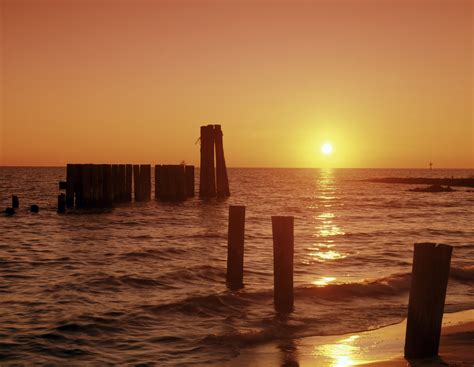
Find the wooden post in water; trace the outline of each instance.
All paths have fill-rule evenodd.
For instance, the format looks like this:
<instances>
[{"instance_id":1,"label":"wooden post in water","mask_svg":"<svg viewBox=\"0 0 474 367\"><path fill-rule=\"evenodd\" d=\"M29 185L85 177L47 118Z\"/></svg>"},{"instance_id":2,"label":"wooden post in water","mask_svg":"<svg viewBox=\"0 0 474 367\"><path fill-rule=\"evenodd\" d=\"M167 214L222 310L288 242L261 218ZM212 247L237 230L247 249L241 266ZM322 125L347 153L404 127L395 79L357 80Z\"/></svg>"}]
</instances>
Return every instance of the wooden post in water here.
<instances>
[{"instance_id":1,"label":"wooden post in water","mask_svg":"<svg viewBox=\"0 0 474 367\"><path fill-rule=\"evenodd\" d=\"M76 170L77 165L71 164L67 164L66 173L66 207L69 208L73 208L74 206L74 202L75 186L77 177Z\"/></svg>"},{"instance_id":2,"label":"wooden post in water","mask_svg":"<svg viewBox=\"0 0 474 367\"><path fill-rule=\"evenodd\" d=\"M245 206L229 206L228 232L227 265L227 271L226 280L227 284L230 289L238 289L243 288L244 247L245 223Z\"/></svg>"},{"instance_id":3,"label":"wooden post in water","mask_svg":"<svg viewBox=\"0 0 474 367\"><path fill-rule=\"evenodd\" d=\"M447 245L430 243L418 243L414 245L414 250L408 310L405 346L405 358L422 358L433 357L438 355L439 344L446 293L449 275L452 247Z\"/></svg>"},{"instance_id":4,"label":"wooden post in water","mask_svg":"<svg viewBox=\"0 0 474 367\"><path fill-rule=\"evenodd\" d=\"M216 152L216 175L217 197L229 197L230 195L229 185L226 166L224 155L223 144L223 134L221 129L221 125L214 125L215 150Z\"/></svg>"},{"instance_id":5,"label":"wooden post in water","mask_svg":"<svg viewBox=\"0 0 474 367\"><path fill-rule=\"evenodd\" d=\"M58 195L58 202L57 213L65 213L66 209L66 196L64 193L60 193L62 194Z\"/></svg>"},{"instance_id":6,"label":"wooden post in water","mask_svg":"<svg viewBox=\"0 0 474 367\"><path fill-rule=\"evenodd\" d=\"M140 165L140 182L142 187L143 197L142 201L149 201L151 198L151 165L147 164L149 165Z\"/></svg>"},{"instance_id":7,"label":"wooden post in water","mask_svg":"<svg viewBox=\"0 0 474 367\"><path fill-rule=\"evenodd\" d=\"M141 193L140 188L141 190L140 181L140 166L138 165L133 165L133 177L134 193L134 197L135 201L141 201Z\"/></svg>"},{"instance_id":8,"label":"wooden post in water","mask_svg":"<svg viewBox=\"0 0 474 367\"><path fill-rule=\"evenodd\" d=\"M182 165L175 165L174 168L174 174L176 190L176 195L174 199L174 200L178 201L182 201L186 200L187 195L186 192L186 182L185 169L185 165L181 164Z\"/></svg>"},{"instance_id":9,"label":"wooden post in water","mask_svg":"<svg viewBox=\"0 0 474 367\"><path fill-rule=\"evenodd\" d=\"M14 195L12 195L12 208L14 209L18 209L19 207L19 200L18 196Z\"/></svg>"},{"instance_id":10,"label":"wooden post in water","mask_svg":"<svg viewBox=\"0 0 474 367\"><path fill-rule=\"evenodd\" d=\"M155 200L160 200L161 190L161 179L162 181L161 172L162 166L160 165L155 165L154 177L155 181Z\"/></svg>"},{"instance_id":11,"label":"wooden post in water","mask_svg":"<svg viewBox=\"0 0 474 367\"><path fill-rule=\"evenodd\" d=\"M84 206L83 201L82 177L83 173L83 165L81 164L75 164L74 169L76 173L76 179L74 183L75 204L75 208L81 208Z\"/></svg>"},{"instance_id":12,"label":"wooden post in water","mask_svg":"<svg viewBox=\"0 0 474 367\"><path fill-rule=\"evenodd\" d=\"M95 164L91 164L91 207L96 208L100 207L99 203L100 199L99 175L99 166Z\"/></svg>"},{"instance_id":13,"label":"wooden post in water","mask_svg":"<svg viewBox=\"0 0 474 367\"><path fill-rule=\"evenodd\" d=\"M107 208L113 207L114 197L113 187L112 174L112 166L107 164L103 164L105 165L102 165L103 177L103 203L104 207L109 207Z\"/></svg>"},{"instance_id":14,"label":"wooden post in water","mask_svg":"<svg viewBox=\"0 0 474 367\"><path fill-rule=\"evenodd\" d=\"M127 164L125 167L125 201L130 202L131 202L132 198L132 181L133 169L131 164Z\"/></svg>"},{"instance_id":15,"label":"wooden post in water","mask_svg":"<svg viewBox=\"0 0 474 367\"><path fill-rule=\"evenodd\" d=\"M82 208L90 208L92 199L91 194L91 164L84 164L82 167Z\"/></svg>"},{"instance_id":16,"label":"wooden post in water","mask_svg":"<svg viewBox=\"0 0 474 367\"><path fill-rule=\"evenodd\" d=\"M187 197L194 197L195 195L194 182L194 166L192 165L186 165L185 168L186 189L186 193Z\"/></svg>"},{"instance_id":17,"label":"wooden post in water","mask_svg":"<svg viewBox=\"0 0 474 367\"><path fill-rule=\"evenodd\" d=\"M291 312L294 306L293 285L293 267L294 245L294 218L290 216L272 216L273 249L274 265L274 306L277 312Z\"/></svg>"},{"instance_id":18,"label":"wooden post in water","mask_svg":"<svg viewBox=\"0 0 474 367\"><path fill-rule=\"evenodd\" d=\"M124 164L120 164L118 173L119 177L119 201L121 202L125 202L126 200L126 167Z\"/></svg>"},{"instance_id":19,"label":"wooden post in water","mask_svg":"<svg viewBox=\"0 0 474 367\"><path fill-rule=\"evenodd\" d=\"M200 178L200 197L205 198L211 197L215 197L216 195L215 170L214 165L214 128L213 125L201 126L201 155Z\"/></svg>"}]
</instances>

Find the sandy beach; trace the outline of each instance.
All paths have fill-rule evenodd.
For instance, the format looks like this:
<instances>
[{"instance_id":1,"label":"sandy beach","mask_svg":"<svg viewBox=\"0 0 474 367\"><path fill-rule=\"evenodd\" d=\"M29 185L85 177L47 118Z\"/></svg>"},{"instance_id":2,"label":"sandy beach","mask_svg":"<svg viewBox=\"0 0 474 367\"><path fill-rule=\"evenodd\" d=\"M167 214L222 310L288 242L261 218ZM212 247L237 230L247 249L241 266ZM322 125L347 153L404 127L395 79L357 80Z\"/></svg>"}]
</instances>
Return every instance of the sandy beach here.
<instances>
[{"instance_id":1,"label":"sandy beach","mask_svg":"<svg viewBox=\"0 0 474 367\"><path fill-rule=\"evenodd\" d=\"M426 360L408 361L403 358L403 353L406 321L374 330L335 336L320 336L310 337L293 340L284 340L241 350L241 354L227 365L231 367L242 366L299 366L338 367L358 365L375 367L384 366L474 366L474 310L468 310L454 313L446 313L444 316L439 358Z\"/></svg>"}]
</instances>

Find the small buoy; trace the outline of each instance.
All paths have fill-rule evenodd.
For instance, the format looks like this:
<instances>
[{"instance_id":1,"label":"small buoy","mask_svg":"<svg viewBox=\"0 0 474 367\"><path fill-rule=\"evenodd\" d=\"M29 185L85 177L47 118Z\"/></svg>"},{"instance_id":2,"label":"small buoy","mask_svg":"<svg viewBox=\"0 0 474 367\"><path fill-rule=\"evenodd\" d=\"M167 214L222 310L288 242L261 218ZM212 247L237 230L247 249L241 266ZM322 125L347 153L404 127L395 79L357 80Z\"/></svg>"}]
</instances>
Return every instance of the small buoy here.
<instances>
[{"instance_id":1,"label":"small buoy","mask_svg":"<svg viewBox=\"0 0 474 367\"><path fill-rule=\"evenodd\" d=\"M31 204L30 211L33 213L38 213L39 211L39 206L35 204L33 204L32 206Z\"/></svg>"},{"instance_id":2,"label":"small buoy","mask_svg":"<svg viewBox=\"0 0 474 367\"><path fill-rule=\"evenodd\" d=\"M5 209L5 213L8 215L13 215L15 213L14 208L10 207L8 207Z\"/></svg>"}]
</instances>

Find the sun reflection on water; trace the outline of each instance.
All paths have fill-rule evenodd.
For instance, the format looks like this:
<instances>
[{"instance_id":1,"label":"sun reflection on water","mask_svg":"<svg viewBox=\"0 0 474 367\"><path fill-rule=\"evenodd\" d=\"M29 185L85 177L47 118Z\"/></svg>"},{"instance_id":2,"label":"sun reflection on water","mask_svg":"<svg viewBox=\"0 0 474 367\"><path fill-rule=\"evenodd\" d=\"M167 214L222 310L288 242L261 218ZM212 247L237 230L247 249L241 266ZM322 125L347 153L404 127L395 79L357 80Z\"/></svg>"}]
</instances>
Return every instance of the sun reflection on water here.
<instances>
[{"instance_id":1,"label":"sun reflection on water","mask_svg":"<svg viewBox=\"0 0 474 367\"><path fill-rule=\"evenodd\" d=\"M320 277L322 278L313 281L312 283L315 285L320 286L322 287L327 285L337 279L334 277Z\"/></svg>"},{"instance_id":2,"label":"sun reflection on water","mask_svg":"<svg viewBox=\"0 0 474 367\"><path fill-rule=\"evenodd\" d=\"M314 348L313 355L316 357L324 357L331 361L330 367L343 367L356 365L368 362L360 359L361 348L353 343L359 338L359 335L353 335L343 339L339 340L334 343L316 346Z\"/></svg>"}]
</instances>

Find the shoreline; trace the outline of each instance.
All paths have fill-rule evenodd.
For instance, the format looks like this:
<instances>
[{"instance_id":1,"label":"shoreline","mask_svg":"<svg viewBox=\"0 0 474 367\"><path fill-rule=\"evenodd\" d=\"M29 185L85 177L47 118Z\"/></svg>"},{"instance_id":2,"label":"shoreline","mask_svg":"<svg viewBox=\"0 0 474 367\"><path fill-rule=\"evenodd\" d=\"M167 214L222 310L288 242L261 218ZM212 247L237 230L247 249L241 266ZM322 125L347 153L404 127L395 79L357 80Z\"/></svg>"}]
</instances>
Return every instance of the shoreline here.
<instances>
[{"instance_id":1,"label":"shoreline","mask_svg":"<svg viewBox=\"0 0 474 367\"><path fill-rule=\"evenodd\" d=\"M474 363L474 309L450 313L445 313L443 319L442 333L440 343L439 358L412 361L408 362L403 357L406 323L406 319L399 323L368 331L329 336L318 336L306 337L289 340L279 340L253 347L243 348L238 356L225 365L230 367L245 366L259 366L263 367L278 366L305 366L332 367L355 366L377 367L386 366L392 367L405 366L448 366L472 367Z\"/></svg>"}]
</instances>

